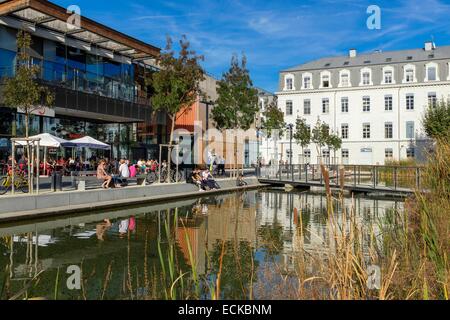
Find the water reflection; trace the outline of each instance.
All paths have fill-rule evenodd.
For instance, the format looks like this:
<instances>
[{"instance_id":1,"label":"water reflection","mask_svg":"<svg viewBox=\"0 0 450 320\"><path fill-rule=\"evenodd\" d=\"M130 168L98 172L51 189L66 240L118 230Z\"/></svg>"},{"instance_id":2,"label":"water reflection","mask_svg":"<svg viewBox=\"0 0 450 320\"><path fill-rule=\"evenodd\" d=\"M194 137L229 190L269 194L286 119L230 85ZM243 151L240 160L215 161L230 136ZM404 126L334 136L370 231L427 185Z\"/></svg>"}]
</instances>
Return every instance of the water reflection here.
<instances>
[{"instance_id":1,"label":"water reflection","mask_svg":"<svg viewBox=\"0 0 450 320\"><path fill-rule=\"evenodd\" d=\"M26 287L30 280L34 279L35 283L27 288L21 296L66 299L105 299L168 298L167 283L176 278L173 272L194 270L197 275L207 280L199 289L199 298L210 299L212 292L225 299L264 298L264 290L271 290L273 283L281 280L266 271L288 274L296 269L295 255L298 251L305 250L312 255L320 254L333 245L326 224L328 218L326 198L320 194L300 193L286 193L274 190L264 190L196 199L114 211L85 214L29 224L17 224L0 226L0 295L1 299L11 298ZM368 222L376 222L390 211L401 209L404 203L390 200L362 198L348 199L344 200L347 208L354 206L359 221L365 225L377 226ZM67 277L66 270L69 265L80 265L83 271L83 289L79 291L68 290L65 285ZM335 204L336 219L341 222L343 208ZM195 293L185 293L177 291L176 298L189 298ZM205 283L216 284L220 277L220 288L210 289Z\"/></svg>"}]
</instances>

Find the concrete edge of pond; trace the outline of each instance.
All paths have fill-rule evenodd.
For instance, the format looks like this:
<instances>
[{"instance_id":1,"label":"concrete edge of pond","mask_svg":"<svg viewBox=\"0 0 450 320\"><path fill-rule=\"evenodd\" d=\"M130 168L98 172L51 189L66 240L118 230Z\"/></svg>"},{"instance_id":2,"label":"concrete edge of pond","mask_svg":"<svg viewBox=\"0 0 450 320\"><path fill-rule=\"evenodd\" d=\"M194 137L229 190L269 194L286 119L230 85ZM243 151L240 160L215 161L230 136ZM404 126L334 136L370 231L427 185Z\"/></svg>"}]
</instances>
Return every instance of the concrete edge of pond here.
<instances>
[{"instance_id":1,"label":"concrete edge of pond","mask_svg":"<svg viewBox=\"0 0 450 320\"><path fill-rule=\"evenodd\" d=\"M65 192L50 194L10 197L0 198L0 223L13 222L45 218L64 215L71 214L83 211L92 211L123 207L130 205L136 206L136 205L170 201L177 200L184 198L195 198L236 191L254 189L266 187L267 185L261 184L256 177L246 179L248 187L237 187L234 179L218 180L221 190L216 190L201 192L198 191L197 187L191 184L170 184L121 188L121 189L77 191Z\"/></svg>"}]
</instances>

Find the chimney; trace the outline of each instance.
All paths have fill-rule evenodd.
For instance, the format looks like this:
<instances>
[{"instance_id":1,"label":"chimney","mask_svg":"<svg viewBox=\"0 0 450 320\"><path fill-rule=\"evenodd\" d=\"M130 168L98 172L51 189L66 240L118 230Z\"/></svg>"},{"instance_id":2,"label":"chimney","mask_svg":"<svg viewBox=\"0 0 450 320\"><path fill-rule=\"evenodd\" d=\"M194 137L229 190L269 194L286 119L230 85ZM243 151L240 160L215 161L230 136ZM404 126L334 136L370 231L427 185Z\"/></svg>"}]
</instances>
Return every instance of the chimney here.
<instances>
[{"instance_id":1,"label":"chimney","mask_svg":"<svg viewBox=\"0 0 450 320\"><path fill-rule=\"evenodd\" d=\"M349 53L349 57L353 58L357 56L357 50L355 49L350 49Z\"/></svg>"},{"instance_id":2,"label":"chimney","mask_svg":"<svg viewBox=\"0 0 450 320\"><path fill-rule=\"evenodd\" d=\"M424 50L427 51L431 51L435 49L436 47L435 43L431 41L426 41L428 42L425 42Z\"/></svg>"}]
</instances>

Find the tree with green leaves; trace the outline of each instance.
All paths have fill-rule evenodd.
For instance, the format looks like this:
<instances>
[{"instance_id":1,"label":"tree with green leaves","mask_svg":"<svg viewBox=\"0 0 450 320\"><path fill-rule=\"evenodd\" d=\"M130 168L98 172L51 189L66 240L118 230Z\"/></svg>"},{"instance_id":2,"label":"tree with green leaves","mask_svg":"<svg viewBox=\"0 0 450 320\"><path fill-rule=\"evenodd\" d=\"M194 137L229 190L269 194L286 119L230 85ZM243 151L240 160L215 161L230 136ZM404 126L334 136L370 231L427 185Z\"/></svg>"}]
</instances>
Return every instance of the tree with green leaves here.
<instances>
[{"instance_id":1,"label":"tree with green leaves","mask_svg":"<svg viewBox=\"0 0 450 320\"><path fill-rule=\"evenodd\" d=\"M426 134L430 137L437 140L440 139L450 139L450 101L442 101L434 107L430 105L424 115L422 120Z\"/></svg>"},{"instance_id":2,"label":"tree with green leaves","mask_svg":"<svg viewBox=\"0 0 450 320\"><path fill-rule=\"evenodd\" d=\"M246 130L250 129L255 120L255 116L259 110L258 105L258 91L254 87L247 66L247 60L244 54L240 63L237 56L233 55L230 68L227 72L223 74L222 78L218 83L217 89L218 97L215 107L212 111L212 117L216 125L219 130ZM237 138L235 135L234 140L234 160L235 168L237 168Z\"/></svg>"},{"instance_id":3,"label":"tree with green leaves","mask_svg":"<svg viewBox=\"0 0 450 320\"><path fill-rule=\"evenodd\" d=\"M32 43L31 35L21 29L17 35L17 45L18 51L16 60L15 73L14 77L8 78L5 80L3 92L3 104L8 107L13 109L25 115L25 138L29 138L29 130L30 118L33 113L45 107L52 108L54 100L54 94L50 91L48 87L41 85L38 81L41 70L40 66L34 64L29 53ZM25 154L28 159L28 185L32 191L32 186L31 163L35 163L35 159L30 159L30 145L27 143L25 150Z\"/></svg>"},{"instance_id":4,"label":"tree with green leaves","mask_svg":"<svg viewBox=\"0 0 450 320\"><path fill-rule=\"evenodd\" d=\"M307 126L306 119L302 118L298 118L296 121L296 130L293 137L294 137L295 141L301 146L302 150L302 155L304 155L304 148L308 146L311 142L312 137L311 134L311 130L309 126Z\"/></svg>"},{"instance_id":5,"label":"tree with green leaves","mask_svg":"<svg viewBox=\"0 0 450 320\"><path fill-rule=\"evenodd\" d=\"M263 112L262 115L263 116L262 121L262 129L264 129L267 134L268 138L272 137L272 133L276 132L280 138L282 136L286 125L284 119L284 114L278 106L278 100L276 96L274 98Z\"/></svg>"},{"instance_id":6,"label":"tree with green leaves","mask_svg":"<svg viewBox=\"0 0 450 320\"><path fill-rule=\"evenodd\" d=\"M156 112L162 110L166 112L171 122L171 126L168 157L168 175L170 178L170 167L171 159L170 155L173 147L174 130L177 119L192 107L199 97L204 95L200 87L201 82L205 79L205 73L200 63L204 61L204 57L196 54L196 52L190 49L190 43L184 35L179 42L180 50L177 57L173 48L173 43L170 37L167 38L167 43L165 48L158 58L157 61L161 69L159 72L154 73L147 80L147 84L153 88L154 94L151 100L153 109Z\"/></svg>"},{"instance_id":7,"label":"tree with green leaves","mask_svg":"<svg viewBox=\"0 0 450 320\"><path fill-rule=\"evenodd\" d=\"M327 145L329 149L334 151L334 155L336 159L336 153L342 146L342 140L337 134L331 133L328 138L326 145Z\"/></svg>"},{"instance_id":8,"label":"tree with green leaves","mask_svg":"<svg viewBox=\"0 0 450 320\"><path fill-rule=\"evenodd\" d=\"M29 53L32 43L31 35L27 32L20 30L17 35L17 45L18 49L17 60L17 64L14 77L5 80L3 95L3 104L25 114L25 137L29 138L29 126L30 116L35 112L45 107L52 108L54 100L54 94L50 91L48 87L42 85L37 81L41 70L40 66L33 64L31 57Z\"/></svg>"},{"instance_id":9,"label":"tree with green leaves","mask_svg":"<svg viewBox=\"0 0 450 320\"><path fill-rule=\"evenodd\" d=\"M311 141L315 144L317 149L317 153L319 154L320 158L322 158L322 148L327 145L330 135L330 131L329 126L325 123L318 119L318 120L315 127L313 128L312 132Z\"/></svg>"}]
</instances>

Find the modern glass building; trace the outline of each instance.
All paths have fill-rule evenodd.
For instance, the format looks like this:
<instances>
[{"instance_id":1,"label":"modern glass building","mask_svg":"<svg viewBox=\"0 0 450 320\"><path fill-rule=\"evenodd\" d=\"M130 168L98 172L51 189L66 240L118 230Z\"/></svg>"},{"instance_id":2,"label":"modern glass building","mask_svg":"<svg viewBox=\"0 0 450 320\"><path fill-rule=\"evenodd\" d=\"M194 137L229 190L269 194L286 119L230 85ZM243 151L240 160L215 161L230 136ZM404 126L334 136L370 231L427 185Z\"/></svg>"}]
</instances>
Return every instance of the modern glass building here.
<instances>
[{"instance_id":1,"label":"modern glass building","mask_svg":"<svg viewBox=\"0 0 450 320\"><path fill-rule=\"evenodd\" d=\"M108 27L44 0L0 0L0 79L0 102L2 86L5 78L15 76L18 30L24 30L32 34L32 47L30 51L33 63L40 66L40 81L51 89L55 95L54 109L34 115L30 121L30 134L49 133L67 139L72 139L88 135L111 144L114 157L128 157L133 159L150 156L156 152L158 143L166 142L166 118L163 113L152 118L150 102L151 92L144 82L149 73L156 72L155 59L160 53L160 49L123 34ZM24 134L24 116L5 105L0 105L0 159L4 158L9 149L9 138Z\"/></svg>"}]
</instances>

